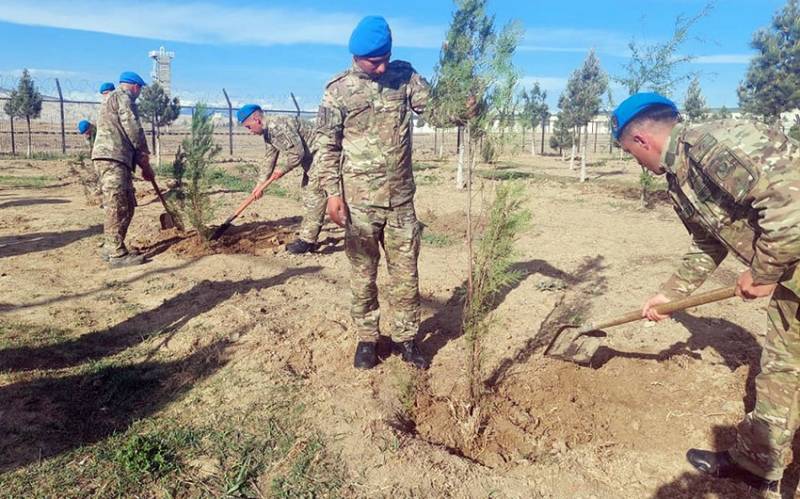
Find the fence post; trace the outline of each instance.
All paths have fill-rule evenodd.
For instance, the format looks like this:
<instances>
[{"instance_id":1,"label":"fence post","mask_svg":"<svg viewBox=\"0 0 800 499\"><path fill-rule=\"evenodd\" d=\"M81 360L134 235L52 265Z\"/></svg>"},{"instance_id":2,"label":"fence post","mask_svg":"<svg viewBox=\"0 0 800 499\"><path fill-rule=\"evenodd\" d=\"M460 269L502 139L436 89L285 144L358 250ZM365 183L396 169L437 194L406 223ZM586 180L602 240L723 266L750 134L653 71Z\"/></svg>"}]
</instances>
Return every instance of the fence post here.
<instances>
[{"instance_id":1,"label":"fence post","mask_svg":"<svg viewBox=\"0 0 800 499\"><path fill-rule=\"evenodd\" d=\"M10 116L11 138L11 142L12 156L16 156L15 136L14 123L14 117Z\"/></svg>"},{"instance_id":2,"label":"fence post","mask_svg":"<svg viewBox=\"0 0 800 499\"><path fill-rule=\"evenodd\" d=\"M223 88L223 92L227 102L229 114L229 154L233 157L233 126L232 109L232 105L228 95L225 89Z\"/></svg>"},{"instance_id":3,"label":"fence post","mask_svg":"<svg viewBox=\"0 0 800 499\"><path fill-rule=\"evenodd\" d=\"M61 136L62 154L66 154L65 124L64 107L64 101L62 92L59 80L56 78L55 80L57 88L59 98L60 112L61 132Z\"/></svg>"}]
</instances>

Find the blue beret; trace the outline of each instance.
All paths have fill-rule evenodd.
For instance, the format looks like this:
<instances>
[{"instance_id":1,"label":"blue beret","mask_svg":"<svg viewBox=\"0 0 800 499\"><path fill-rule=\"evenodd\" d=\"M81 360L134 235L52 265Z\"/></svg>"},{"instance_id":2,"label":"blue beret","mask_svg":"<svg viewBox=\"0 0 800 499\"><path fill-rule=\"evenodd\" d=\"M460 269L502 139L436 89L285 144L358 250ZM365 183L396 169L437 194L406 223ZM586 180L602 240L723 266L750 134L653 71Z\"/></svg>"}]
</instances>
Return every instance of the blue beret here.
<instances>
[{"instance_id":1,"label":"blue beret","mask_svg":"<svg viewBox=\"0 0 800 499\"><path fill-rule=\"evenodd\" d=\"M78 131L82 134L86 133L89 130L90 126L90 122L86 120L81 120L78 124Z\"/></svg>"},{"instance_id":2,"label":"blue beret","mask_svg":"<svg viewBox=\"0 0 800 499\"><path fill-rule=\"evenodd\" d=\"M237 112L237 118L239 123L243 123L250 115L257 111L261 111L263 109L259 105L255 104L246 104L240 108Z\"/></svg>"},{"instance_id":3,"label":"blue beret","mask_svg":"<svg viewBox=\"0 0 800 499\"><path fill-rule=\"evenodd\" d=\"M129 71L121 73L119 80L120 83L125 83L134 84L144 86L147 84L144 81L137 73Z\"/></svg>"},{"instance_id":4,"label":"blue beret","mask_svg":"<svg viewBox=\"0 0 800 499\"><path fill-rule=\"evenodd\" d=\"M104 82L99 88L99 93L103 93L107 91L111 91L115 90L115 86L113 83L109 82Z\"/></svg>"},{"instance_id":5,"label":"blue beret","mask_svg":"<svg viewBox=\"0 0 800 499\"><path fill-rule=\"evenodd\" d=\"M678 114L678 109L675 103L669 99L657 93L648 92L634 94L626 99L616 108L612 114L612 130L615 139L619 140L624 128L638 115L649 108L656 106L666 106L671 108Z\"/></svg>"},{"instance_id":6,"label":"blue beret","mask_svg":"<svg viewBox=\"0 0 800 499\"><path fill-rule=\"evenodd\" d=\"M361 57L375 57L385 55L392 51L392 35L388 24L384 18L380 16L367 16L361 20L352 33L349 43L349 50L354 56Z\"/></svg>"}]
</instances>

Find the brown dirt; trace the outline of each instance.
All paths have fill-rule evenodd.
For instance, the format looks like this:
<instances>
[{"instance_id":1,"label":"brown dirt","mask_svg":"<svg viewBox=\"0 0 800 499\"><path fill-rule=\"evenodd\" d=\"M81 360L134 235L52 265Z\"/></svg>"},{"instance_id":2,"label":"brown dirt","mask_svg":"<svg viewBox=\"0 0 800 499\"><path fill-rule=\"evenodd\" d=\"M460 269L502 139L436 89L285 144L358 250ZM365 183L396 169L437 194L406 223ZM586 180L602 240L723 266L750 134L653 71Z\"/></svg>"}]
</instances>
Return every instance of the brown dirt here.
<instances>
[{"instance_id":1,"label":"brown dirt","mask_svg":"<svg viewBox=\"0 0 800 499\"><path fill-rule=\"evenodd\" d=\"M637 200L617 192L635 185L639 166L614 160L590 169L590 183L581 187L563 162L541 157L516 159L512 168L522 172L534 223L519 237L516 266L523 279L498 296L482 354L485 395L476 411L464 406L466 344L460 333L458 290L466 275L464 246L424 247L419 261L423 310L419 344L433 365L426 373L415 373L383 347L385 358L376 369L363 373L352 368L353 341L349 318L349 266L341 246L341 229L328 225L323 236L333 243L314 255L292 256L280 248L297 230L302 205L292 198L267 197L255 204L220 242L208 246L157 227L161 205L142 198L130 232L130 244L147 250L153 260L143 267L108 270L96 255L103 220L100 209L86 206L79 185L60 181L40 189L0 187L0 319L4 324L53 325L63 329L24 341L25 328L0 338L0 434L10 435L0 446L0 472L36 468L38 461L75 451L75 469L85 456L81 447L128 428L138 418L163 418L210 421L245 409L289 374L301 384L309 423L321 433L347 470L346 497L749 498L746 487L699 477L683 457L689 447L722 448L730 444L735 424L753 403L753 380L758 368L765 302L742 303L736 300L709 305L657 325L637 323L608 330L603 350L591 367L580 367L541 355L557 321L609 317L636 307L669 275L689 239L668 205L642 211ZM95 411L91 425L77 422L94 399L81 372L100 361L142 367L158 364L152 396L123 414ZM467 195L451 188L452 165L440 166L444 183L419 187L416 204L420 218L436 232L460 238ZM65 175L64 162L36 162L36 170L17 160L0 164L9 175ZM727 285L742 268L728 261L705 288ZM793 463L784 482L785 497L792 497L800 472ZM239 203L241 195L221 193L221 217ZM391 331L391 309L382 293L384 333ZM295 194L300 180L290 176L284 183ZM479 179L488 200L493 182ZM386 271L381 268L379 286L386 284Z\"/></svg>"}]
</instances>

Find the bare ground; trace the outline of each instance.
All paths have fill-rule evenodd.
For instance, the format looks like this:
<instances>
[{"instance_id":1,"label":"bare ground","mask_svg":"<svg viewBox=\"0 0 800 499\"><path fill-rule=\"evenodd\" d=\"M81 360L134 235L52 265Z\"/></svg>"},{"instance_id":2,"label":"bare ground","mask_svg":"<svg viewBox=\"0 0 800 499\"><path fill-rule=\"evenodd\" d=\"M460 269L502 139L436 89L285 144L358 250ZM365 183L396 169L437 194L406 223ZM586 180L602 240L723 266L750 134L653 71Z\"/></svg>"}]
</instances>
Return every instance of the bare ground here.
<instances>
[{"instance_id":1,"label":"bare ground","mask_svg":"<svg viewBox=\"0 0 800 499\"><path fill-rule=\"evenodd\" d=\"M488 203L499 172L524 183L534 221L517 243L521 281L498 296L483 350L485 396L479 412L469 416L464 408L466 343L460 336L459 287L465 278L465 253L462 244L466 195L452 189L452 167L429 160L418 175L417 211L429 235L420 259L423 320L419 340L433 367L425 373L414 372L384 348L384 362L366 373L351 368L354 340L349 331L348 266L337 227L326 225L324 249L312 255L293 256L282 250L298 229L302 210L296 195L299 179L285 178L290 197L264 196L221 241L208 246L195 237L157 230L160 206L142 181L137 183L140 204L128 239L153 259L139 268L108 270L96 256L102 229L102 211L85 203L79 186L66 177L66 161L0 160L5 177L0 185L0 427L0 482L10 496L61 490L65 496L109 496L114 486L89 472L86 464L104 461L92 448L148 422L217 425L258 411L289 378L304 406L298 438L282 458L246 477L256 495L276 495L270 485L309 444L310 435L319 435L340 468L342 482L326 494L350 497L657 497L758 497L742 485L702 478L683 459L689 447L724 448L731 443L735 423L752 406L766 303L729 301L700 308L658 325L642 323L610 329L602 350L589 368L544 357L542 351L560 321L609 317L636 307L670 274L689 238L668 205L642 210L635 190L638 166L611 158L590 168L590 182L581 186L563 162L550 158L524 157L479 171L476 204ZM208 481L223 472L202 455L186 458L173 480L178 496L214 495ZM43 466L56 460L69 470L78 488L54 485ZM727 262L706 285L707 289L732 283L740 267ZM793 464L783 485L784 497L792 497L800 472ZM230 211L244 195L223 192L218 197ZM142 496L164 496L156 482L144 480ZM392 315L382 295L384 323L388 329Z\"/></svg>"}]
</instances>

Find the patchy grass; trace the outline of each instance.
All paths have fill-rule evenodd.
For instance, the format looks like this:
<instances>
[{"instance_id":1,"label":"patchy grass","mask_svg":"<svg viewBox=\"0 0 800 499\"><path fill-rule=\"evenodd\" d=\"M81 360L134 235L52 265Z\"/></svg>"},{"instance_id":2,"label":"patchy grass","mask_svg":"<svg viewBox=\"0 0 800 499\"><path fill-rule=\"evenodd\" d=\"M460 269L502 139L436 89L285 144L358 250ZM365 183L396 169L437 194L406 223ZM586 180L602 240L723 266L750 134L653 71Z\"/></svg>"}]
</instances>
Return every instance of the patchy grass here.
<instances>
[{"instance_id":1,"label":"patchy grass","mask_svg":"<svg viewBox=\"0 0 800 499\"><path fill-rule=\"evenodd\" d=\"M439 166L428 163L424 163L416 162L412 164L412 169L415 173L417 172L421 172L429 170L434 170L439 168L437 167Z\"/></svg>"},{"instance_id":2,"label":"patchy grass","mask_svg":"<svg viewBox=\"0 0 800 499\"><path fill-rule=\"evenodd\" d=\"M345 483L343 466L327 449L321 437L303 424L302 415L305 408L299 398L303 386L295 380L279 380L273 388L265 391L262 398L243 407L225 409L225 405L210 408L212 412L175 410L180 417L168 416L154 417L133 422L128 428L95 443L85 445L43 461L0 475L1 495L11 497L277 497L285 498L308 497L337 497ZM135 380L121 380L103 395L110 410L114 410L115 400L125 396L126 384ZM90 378L103 377L106 371L113 371L113 363L99 362L89 369L96 373ZM184 399L185 403L194 407L205 405L208 401Z\"/></svg>"},{"instance_id":3,"label":"patchy grass","mask_svg":"<svg viewBox=\"0 0 800 499\"><path fill-rule=\"evenodd\" d=\"M4 187L27 188L41 188L46 187L54 183L56 179L49 176L20 176L0 175L0 186Z\"/></svg>"},{"instance_id":4,"label":"patchy grass","mask_svg":"<svg viewBox=\"0 0 800 499\"><path fill-rule=\"evenodd\" d=\"M490 180L511 180L530 179L535 177L535 174L530 172L524 172L512 170L499 170L493 169L491 170L485 170L477 172L477 176Z\"/></svg>"},{"instance_id":5,"label":"patchy grass","mask_svg":"<svg viewBox=\"0 0 800 499\"><path fill-rule=\"evenodd\" d=\"M221 169L215 169L210 172L209 178L209 182L213 185L221 187L227 190L238 192L250 192L255 187L255 180L248 180L238 176L230 174Z\"/></svg>"},{"instance_id":6,"label":"patchy grass","mask_svg":"<svg viewBox=\"0 0 800 499\"><path fill-rule=\"evenodd\" d=\"M0 321L0 349L24 346L34 348L54 344L62 341L66 339L71 332L67 329L60 328L52 325L41 325L18 322L12 322Z\"/></svg>"},{"instance_id":7,"label":"patchy grass","mask_svg":"<svg viewBox=\"0 0 800 499\"><path fill-rule=\"evenodd\" d=\"M419 186L428 185L439 185L444 181L434 173L430 173L432 174L415 175L415 184Z\"/></svg>"},{"instance_id":8,"label":"patchy grass","mask_svg":"<svg viewBox=\"0 0 800 499\"><path fill-rule=\"evenodd\" d=\"M428 231L427 231L422 234L421 239L423 243L435 247L439 247L441 248L450 246L455 243L452 237L445 234L440 234Z\"/></svg>"}]
</instances>

